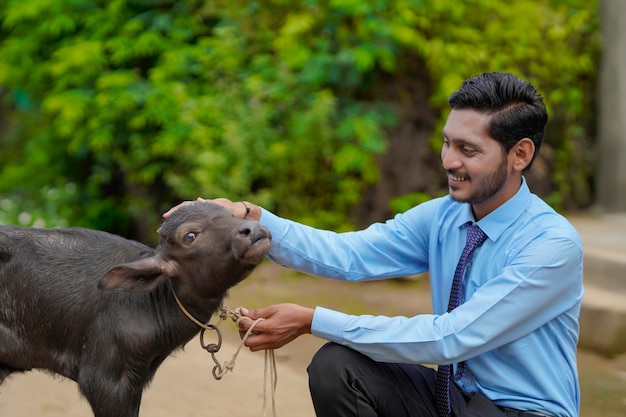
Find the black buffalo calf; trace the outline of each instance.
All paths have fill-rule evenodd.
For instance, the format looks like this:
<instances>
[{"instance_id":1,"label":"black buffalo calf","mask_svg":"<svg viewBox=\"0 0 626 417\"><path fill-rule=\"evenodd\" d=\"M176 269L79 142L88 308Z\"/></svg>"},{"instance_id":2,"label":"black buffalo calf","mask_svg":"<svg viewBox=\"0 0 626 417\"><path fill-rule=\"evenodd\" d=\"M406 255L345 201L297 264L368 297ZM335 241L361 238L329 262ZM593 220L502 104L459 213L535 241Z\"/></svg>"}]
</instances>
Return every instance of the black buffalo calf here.
<instances>
[{"instance_id":1,"label":"black buffalo calf","mask_svg":"<svg viewBox=\"0 0 626 417\"><path fill-rule=\"evenodd\" d=\"M219 307L228 289L244 279L265 256L269 248L271 236L267 230L256 222L234 218L228 210L214 204L197 202L178 209L162 224L160 240L156 249L104 232L80 228L46 229L0 226L0 384L13 372L41 369L62 375L78 383L80 391L89 402L96 417L138 417L143 390L167 356L193 338L200 330L179 308L174 297L174 292L189 312L200 321L206 322Z\"/></svg>"}]
</instances>

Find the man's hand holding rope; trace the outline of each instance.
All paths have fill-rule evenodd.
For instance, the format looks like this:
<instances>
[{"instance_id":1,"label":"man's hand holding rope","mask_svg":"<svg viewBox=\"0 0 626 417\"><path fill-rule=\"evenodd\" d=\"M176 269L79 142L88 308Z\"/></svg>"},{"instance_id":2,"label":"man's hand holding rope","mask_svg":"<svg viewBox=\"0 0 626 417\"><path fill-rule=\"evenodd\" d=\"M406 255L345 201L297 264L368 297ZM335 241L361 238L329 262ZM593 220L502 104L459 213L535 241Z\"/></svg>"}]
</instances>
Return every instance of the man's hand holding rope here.
<instances>
[{"instance_id":1,"label":"man's hand holding rope","mask_svg":"<svg viewBox=\"0 0 626 417\"><path fill-rule=\"evenodd\" d=\"M244 308L240 308L240 313L244 318L239 321L239 327L240 335L243 337L254 322L260 318L264 319L255 325L253 331L245 341L245 346L252 351L257 351L267 349L277 349L292 341L303 334L311 333L311 326L314 310L294 304L280 304L254 310L249 310Z\"/></svg>"}]
</instances>

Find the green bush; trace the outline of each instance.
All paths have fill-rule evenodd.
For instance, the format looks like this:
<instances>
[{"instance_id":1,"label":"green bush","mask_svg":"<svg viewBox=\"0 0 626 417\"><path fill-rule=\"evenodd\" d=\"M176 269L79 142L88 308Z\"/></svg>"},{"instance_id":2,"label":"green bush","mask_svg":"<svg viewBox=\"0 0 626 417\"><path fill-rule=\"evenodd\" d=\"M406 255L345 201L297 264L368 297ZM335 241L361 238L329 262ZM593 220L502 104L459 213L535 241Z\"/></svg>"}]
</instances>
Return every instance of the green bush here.
<instances>
[{"instance_id":1,"label":"green bush","mask_svg":"<svg viewBox=\"0 0 626 417\"><path fill-rule=\"evenodd\" d=\"M418 56L428 72L431 95L429 106L439 117L430 145L436 153L448 95L467 77L489 70L512 71L536 84L545 95L553 122L546 142L556 152L550 199L562 207L589 205L592 170L586 158L593 133L592 97L598 50L596 0L471 0L332 0L328 1L154 0L6 0L0 4L0 85L3 89L2 108L10 126L1 133L0 193L16 213L32 212L31 218L49 218L48 225L68 223L152 237L160 212L183 199L224 196L251 200L279 213L320 226L350 228L350 209L360 201L364 187L378 182L381 176L377 158L388 149L387 129L400 122L395 104L373 92L385 79L406 76L406 57ZM2 221L14 221L4 211ZM62 197L51 199L50 190ZM412 200L398 195L395 201Z\"/></svg>"}]
</instances>

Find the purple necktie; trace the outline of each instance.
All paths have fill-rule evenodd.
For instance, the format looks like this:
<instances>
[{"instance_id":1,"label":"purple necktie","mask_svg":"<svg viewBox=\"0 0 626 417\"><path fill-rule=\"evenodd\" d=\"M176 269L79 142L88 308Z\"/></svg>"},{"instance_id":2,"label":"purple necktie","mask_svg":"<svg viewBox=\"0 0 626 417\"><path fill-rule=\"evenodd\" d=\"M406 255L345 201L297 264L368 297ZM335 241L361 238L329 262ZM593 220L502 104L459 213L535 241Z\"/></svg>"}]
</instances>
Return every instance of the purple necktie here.
<instances>
[{"instance_id":1,"label":"purple necktie","mask_svg":"<svg viewBox=\"0 0 626 417\"><path fill-rule=\"evenodd\" d=\"M487 237L483 231L476 225L468 225L466 243L456 268L454 275L447 312L450 312L461 304L462 295L463 279L468 263L477 247L485 241ZM450 413L450 399L449 394L452 365L441 365L438 367L436 383L436 405L439 417L448 417ZM464 369L464 363L459 363L455 377L455 381L462 377Z\"/></svg>"}]
</instances>

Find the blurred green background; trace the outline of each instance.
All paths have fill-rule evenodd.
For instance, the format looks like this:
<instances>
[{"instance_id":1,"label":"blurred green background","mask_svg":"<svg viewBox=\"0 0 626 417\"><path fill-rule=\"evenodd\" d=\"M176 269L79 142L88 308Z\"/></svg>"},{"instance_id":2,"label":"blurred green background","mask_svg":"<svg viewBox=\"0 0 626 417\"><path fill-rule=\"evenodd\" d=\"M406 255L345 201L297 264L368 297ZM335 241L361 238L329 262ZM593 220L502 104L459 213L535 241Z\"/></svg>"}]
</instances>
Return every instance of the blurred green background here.
<instances>
[{"instance_id":1,"label":"blurred green background","mask_svg":"<svg viewBox=\"0 0 626 417\"><path fill-rule=\"evenodd\" d=\"M535 84L546 99L551 120L541 154L528 177L531 188L559 210L576 210L592 205L596 119L594 97L600 48L597 0L186 0L2 0L0 8L0 223L46 226L77 225L106 230L153 244L161 213L181 201L199 196L250 200L284 216L321 227L340 230L367 225L446 191L439 155L441 126L447 115L447 98L466 78L485 71L509 71Z\"/></svg>"}]
</instances>

